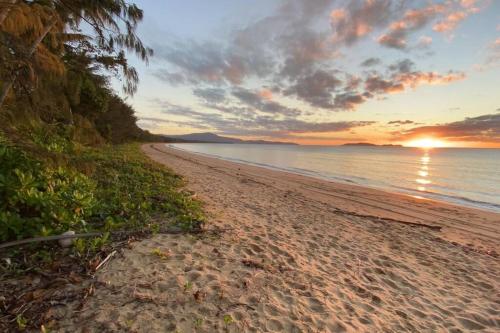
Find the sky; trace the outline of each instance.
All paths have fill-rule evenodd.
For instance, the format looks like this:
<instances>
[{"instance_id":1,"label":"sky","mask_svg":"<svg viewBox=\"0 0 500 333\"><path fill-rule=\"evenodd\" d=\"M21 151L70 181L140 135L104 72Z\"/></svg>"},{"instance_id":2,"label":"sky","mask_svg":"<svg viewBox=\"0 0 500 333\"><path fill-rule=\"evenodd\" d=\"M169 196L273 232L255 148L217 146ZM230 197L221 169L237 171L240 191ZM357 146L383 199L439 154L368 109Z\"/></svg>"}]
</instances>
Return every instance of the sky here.
<instances>
[{"instance_id":1,"label":"sky","mask_svg":"<svg viewBox=\"0 0 500 333\"><path fill-rule=\"evenodd\" d=\"M135 107L140 127L159 134L183 134L197 132L209 132L246 139L266 139L311 144L342 144L348 142L364 142L412 145L433 140L433 144L445 146L500 147L500 0L256 0L219 0L215 1L173 0L166 1L136 0L136 4L144 10L144 17L137 34L155 51L148 65L132 58L131 62L138 70L141 80L138 92L128 101Z\"/></svg>"}]
</instances>

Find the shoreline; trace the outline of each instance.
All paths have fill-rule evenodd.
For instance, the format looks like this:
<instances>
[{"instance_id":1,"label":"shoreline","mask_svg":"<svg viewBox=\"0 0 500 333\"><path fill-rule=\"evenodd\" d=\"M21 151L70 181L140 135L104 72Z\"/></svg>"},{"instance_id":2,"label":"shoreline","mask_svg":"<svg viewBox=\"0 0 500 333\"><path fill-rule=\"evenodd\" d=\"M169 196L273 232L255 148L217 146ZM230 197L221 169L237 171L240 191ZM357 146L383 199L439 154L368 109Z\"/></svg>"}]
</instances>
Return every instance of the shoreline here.
<instances>
[{"instance_id":1,"label":"shoreline","mask_svg":"<svg viewBox=\"0 0 500 333\"><path fill-rule=\"evenodd\" d=\"M377 190L393 194L402 195L424 200L429 200L435 202L461 207L473 209L500 214L500 205L494 203L483 201L479 201L464 197L443 194L431 192L420 192L405 188L400 188L389 185L386 186L365 184L349 178L340 176L331 176L333 177L324 176L317 172L305 169L300 169L296 171L291 168L283 168L271 165L258 163L239 159L235 159L222 156L192 151L174 145L177 143L165 143L165 145L172 149L176 149L184 152L222 160L230 162L254 166L257 167L294 174L330 182L356 186ZM417 149L413 147L404 147L406 148Z\"/></svg>"},{"instance_id":2,"label":"shoreline","mask_svg":"<svg viewBox=\"0 0 500 333\"><path fill-rule=\"evenodd\" d=\"M499 215L455 206L421 201L372 189L323 181L313 178L236 163L172 149L160 144L146 144L141 148L151 159L168 167L186 180L186 190L203 202L207 218L206 232L197 236L159 234L149 239L132 243L96 274L93 295L87 299L83 308L72 311L59 323L63 332L136 331L147 332L404 332L482 330L489 333L500 330L498 303L500 264L497 253L500 246Z\"/></svg>"},{"instance_id":3,"label":"shoreline","mask_svg":"<svg viewBox=\"0 0 500 333\"><path fill-rule=\"evenodd\" d=\"M400 192L394 188L365 184L361 184L353 180L346 178L344 179L340 177L333 179L310 170L303 170L304 173L294 171L290 169L282 168L270 165L257 163L243 160L226 158L221 156L191 151L174 146L174 144L183 144L181 143L165 143L164 145L170 148L188 153L244 165L248 165L275 171L289 173L300 176L309 177L328 182L356 186L369 189L376 190L391 194L406 196L422 200L426 200L440 204L443 204L492 213L500 214L500 206L493 203L478 201L463 197L459 197L430 192L424 192L431 197L426 197L415 195L423 192L417 192L413 195L409 190L402 188ZM449 201L438 197L449 197ZM402 147L405 148L418 149L414 147ZM495 149L493 148L484 148L487 149Z\"/></svg>"},{"instance_id":4,"label":"shoreline","mask_svg":"<svg viewBox=\"0 0 500 333\"><path fill-rule=\"evenodd\" d=\"M330 193L320 193L342 201L336 203L337 208L343 210L347 207L347 212L389 220L425 225L441 227L441 237L447 240L480 249L485 243L496 252L500 252L500 213L455 204L443 201L425 198L421 199L407 194L392 192L353 183L353 184L344 183L277 169L272 167L269 168L248 163L241 163L206 154L192 152L163 144L155 144L153 149L162 152L162 146L167 150L162 153L169 153L178 152L181 158L190 158L194 161L207 164L212 163L221 163L230 168L244 169L248 168L252 176L270 173L275 177L285 176L290 181L296 181L309 187L312 192L321 192L330 191ZM361 204L369 208L359 207ZM344 192L339 194L334 193L338 191ZM351 198L346 197L348 194Z\"/></svg>"}]
</instances>

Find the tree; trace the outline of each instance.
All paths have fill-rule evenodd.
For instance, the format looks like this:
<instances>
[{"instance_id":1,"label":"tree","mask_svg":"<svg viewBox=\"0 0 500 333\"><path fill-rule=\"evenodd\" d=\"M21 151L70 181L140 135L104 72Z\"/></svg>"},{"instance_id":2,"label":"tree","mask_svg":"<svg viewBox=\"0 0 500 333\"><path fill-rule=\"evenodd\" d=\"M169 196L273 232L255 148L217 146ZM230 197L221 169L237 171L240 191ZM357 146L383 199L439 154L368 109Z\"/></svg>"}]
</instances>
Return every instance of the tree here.
<instances>
[{"instance_id":1,"label":"tree","mask_svg":"<svg viewBox=\"0 0 500 333\"><path fill-rule=\"evenodd\" d=\"M124 91L129 94L133 94L137 90L138 75L134 68L128 65L124 50L132 51L142 59L147 62L152 50L144 46L136 34L137 24L143 19L143 12L134 4L129 4L122 0L39 0L25 1L12 1L11 6L2 8L1 17L6 16L1 23L0 37L2 45L0 52L2 63L0 70L2 77L0 96L0 108L16 80L20 78L22 73L30 73L29 78L33 80L40 69L59 74L65 65L59 60L64 53L64 45L73 44L85 49L95 62L107 70L118 70L125 80ZM93 29L93 35L84 36L79 32L82 21Z\"/></svg>"}]
</instances>

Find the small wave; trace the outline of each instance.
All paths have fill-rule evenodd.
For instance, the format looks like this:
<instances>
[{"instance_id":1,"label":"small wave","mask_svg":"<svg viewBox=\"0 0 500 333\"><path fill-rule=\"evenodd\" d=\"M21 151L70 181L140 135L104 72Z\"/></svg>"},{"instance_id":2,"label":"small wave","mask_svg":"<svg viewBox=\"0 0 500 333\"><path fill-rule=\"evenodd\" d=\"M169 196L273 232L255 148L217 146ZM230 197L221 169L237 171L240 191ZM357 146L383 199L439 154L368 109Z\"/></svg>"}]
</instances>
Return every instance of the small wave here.
<instances>
[{"instance_id":1,"label":"small wave","mask_svg":"<svg viewBox=\"0 0 500 333\"><path fill-rule=\"evenodd\" d=\"M496 212L500 212L500 205L493 203L478 200L474 200L466 197L449 195L430 191L422 191L396 186L390 186L398 192L415 196L420 196L429 199L453 203L472 208L476 208Z\"/></svg>"}]
</instances>

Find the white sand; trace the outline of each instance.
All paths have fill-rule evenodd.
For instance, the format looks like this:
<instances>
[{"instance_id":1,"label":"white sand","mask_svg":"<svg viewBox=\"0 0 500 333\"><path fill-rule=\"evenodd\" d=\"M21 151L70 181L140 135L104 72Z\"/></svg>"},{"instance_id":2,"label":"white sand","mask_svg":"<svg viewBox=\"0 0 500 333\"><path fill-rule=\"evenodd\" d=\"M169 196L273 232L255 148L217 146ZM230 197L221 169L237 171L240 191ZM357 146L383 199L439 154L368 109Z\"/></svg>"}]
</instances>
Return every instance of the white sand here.
<instances>
[{"instance_id":1,"label":"white sand","mask_svg":"<svg viewBox=\"0 0 500 333\"><path fill-rule=\"evenodd\" d=\"M71 317L59 321L63 331L101 332L107 331L156 332L462 332L477 329L487 332L500 332L500 263L498 258L487 254L500 249L500 214L496 214L397 195L360 187L346 185L214 159L167 148L162 145L146 145L142 148L153 158L186 177L189 189L205 202L209 218L207 228L219 227L227 230L219 235L208 235L198 238L181 235L161 235L136 243L114 259L97 276L98 282L94 295L88 298L83 309ZM400 223L409 222L444 227L441 231ZM151 252L159 248L165 255L165 259Z\"/></svg>"}]
</instances>

